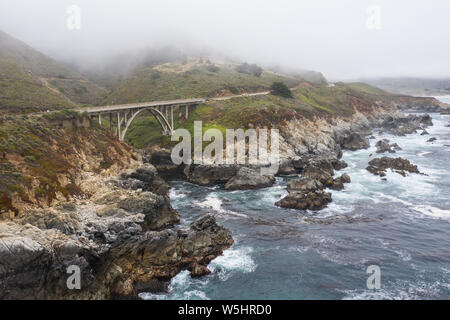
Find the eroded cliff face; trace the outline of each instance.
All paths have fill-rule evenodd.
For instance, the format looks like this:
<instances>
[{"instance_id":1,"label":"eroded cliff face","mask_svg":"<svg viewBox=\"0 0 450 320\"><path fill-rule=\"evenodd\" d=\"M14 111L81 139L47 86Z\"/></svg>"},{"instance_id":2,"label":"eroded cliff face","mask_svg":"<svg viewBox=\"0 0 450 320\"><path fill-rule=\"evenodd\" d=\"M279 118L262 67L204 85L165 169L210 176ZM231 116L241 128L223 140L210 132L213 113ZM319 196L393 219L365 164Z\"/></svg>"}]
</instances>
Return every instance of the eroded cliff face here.
<instances>
[{"instance_id":1,"label":"eroded cliff face","mask_svg":"<svg viewBox=\"0 0 450 320\"><path fill-rule=\"evenodd\" d=\"M56 119L48 136L39 133L39 141L47 142L39 149L48 154L36 153L38 164L46 163L55 166L35 173L36 163L26 163L24 151L9 148L3 164L12 164L17 173L16 181L12 179L8 172L2 171L3 176L21 185L21 193L4 188L5 194L12 199L4 209L0 222L0 299L91 299L136 298L140 291L151 291L163 281L167 281L183 269L191 270L194 277L209 273L207 265L233 243L230 232L217 224L214 216L206 215L188 226L179 226L179 214L170 206L169 187L151 164L142 164L140 157L129 147L95 126L88 119L78 118L69 120L64 116L64 122ZM66 284L74 269L80 271L80 289L72 288ZM42 186L43 180L48 183L44 197L36 194L36 186ZM31 178L22 184L20 177L28 174ZM74 186L66 192L61 192L69 182ZM34 130L40 126L34 125L25 130Z\"/></svg>"}]
</instances>

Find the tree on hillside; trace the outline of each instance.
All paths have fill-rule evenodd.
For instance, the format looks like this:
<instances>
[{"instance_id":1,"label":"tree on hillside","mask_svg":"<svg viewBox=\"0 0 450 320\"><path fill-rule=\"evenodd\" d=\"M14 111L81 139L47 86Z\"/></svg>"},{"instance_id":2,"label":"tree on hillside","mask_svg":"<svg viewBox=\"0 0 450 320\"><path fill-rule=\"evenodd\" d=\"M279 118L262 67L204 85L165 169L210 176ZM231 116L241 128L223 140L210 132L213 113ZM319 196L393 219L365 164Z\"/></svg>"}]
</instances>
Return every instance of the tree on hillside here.
<instances>
[{"instance_id":1,"label":"tree on hillside","mask_svg":"<svg viewBox=\"0 0 450 320\"><path fill-rule=\"evenodd\" d=\"M273 82L271 86L271 94L274 95L283 97L288 98L293 98L292 93L288 86L282 82Z\"/></svg>"},{"instance_id":2,"label":"tree on hillside","mask_svg":"<svg viewBox=\"0 0 450 320\"><path fill-rule=\"evenodd\" d=\"M260 77L263 71L263 69L257 65L255 64L242 63L242 64L236 67L236 71L240 73L252 75L256 77Z\"/></svg>"}]
</instances>

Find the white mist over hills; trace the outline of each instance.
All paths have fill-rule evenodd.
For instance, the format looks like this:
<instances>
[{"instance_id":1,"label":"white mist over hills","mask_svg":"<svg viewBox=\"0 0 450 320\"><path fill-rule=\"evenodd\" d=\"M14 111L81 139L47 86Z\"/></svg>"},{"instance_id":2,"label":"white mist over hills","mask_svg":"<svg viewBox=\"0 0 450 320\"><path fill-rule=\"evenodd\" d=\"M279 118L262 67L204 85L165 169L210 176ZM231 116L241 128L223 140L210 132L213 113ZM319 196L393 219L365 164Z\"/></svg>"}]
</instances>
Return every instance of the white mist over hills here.
<instances>
[{"instance_id":1,"label":"white mist over hills","mask_svg":"<svg viewBox=\"0 0 450 320\"><path fill-rule=\"evenodd\" d=\"M311 69L323 72L328 78L335 79L387 76L450 77L450 63L448 59L450 30L450 2L446 0L422 1L415 0L379 1L326 0L314 1L233 1L192 0L148 1L130 0L126 1L48 0L37 1L15 0L3 0L0 4L0 29L53 57L67 62L89 66L102 64L105 59L119 54L172 45L190 52L201 52L235 58L268 66L277 65L286 67ZM81 30L71 30L67 29L67 9L71 4L81 8ZM371 30L367 25L369 15L367 9L372 5L376 5L380 13L379 19L380 29Z\"/></svg>"}]
</instances>

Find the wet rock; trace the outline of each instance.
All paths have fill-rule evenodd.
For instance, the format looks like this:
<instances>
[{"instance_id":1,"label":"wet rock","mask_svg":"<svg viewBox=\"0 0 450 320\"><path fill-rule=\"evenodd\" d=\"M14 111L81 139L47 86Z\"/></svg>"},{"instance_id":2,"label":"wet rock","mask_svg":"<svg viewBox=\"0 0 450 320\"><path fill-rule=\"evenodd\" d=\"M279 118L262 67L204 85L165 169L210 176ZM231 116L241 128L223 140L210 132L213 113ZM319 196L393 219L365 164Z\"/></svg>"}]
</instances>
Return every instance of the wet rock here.
<instances>
[{"instance_id":1,"label":"wet rock","mask_svg":"<svg viewBox=\"0 0 450 320\"><path fill-rule=\"evenodd\" d=\"M430 138L429 140L426 141L428 142L432 142L437 141L437 138L433 137L434 138Z\"/></svg>"},{"instance_id":2,"label":"wet rock","mask_svg":"<svg viewBox=\"0 0 450 320\"><path fill-rule=\"evenodd\" d=\"M217 184L224 184L226 183L237 174L239 167L236 165L191 165L189 169L188 176L188 181L192 183L204 186L209 186Z\"/></svg>"},{"instance_id":3,"label":"wet rock","mask_svg":"<svg viewBox=\"0 0 450 320\"><path fill-rule=\"evenodd\" d=\"M310 191L322 190L324 187L322 183L316 180L310 178L304 177L303 178L290 180L288 183L287 187L287 191L290 193L300 192L305 193L312 192Z\"/></svg>"},{"instance_id":4,"label":"wet rock","mask_svg":"<svg viewBox=\"0 0 450 320\"><path fill-rule=\"evenodd\" d=\"M394 144L389 144L390 141L388 139L384 139L379 141L375 145L377 149L376 153L384 153L388 152L390 153L394 153L399 150L401 150L401 148L396 143Z\"/></svg>"},{"instance_id":5,"label":"wet rock","mask_svg":"<svg viewBox=\"0 0 450 320\"><path fill-rule=\"evenodd\" d=\"M348 165L345 161L336 159L331 160L331 162L334 169L338 171L344 169L348 167Z\"/></svg>"},{"instance_id":6,"label":"wet rock","mask_svg":"<svg viewBox=\"0 0 450 320\"><path fill-rule=\"evenodd\" d=\"M148 192L143 192L138 195L131 195L118 202L117 208L124 210L133 214L142 214L146 217L144 219L145 223L144 226L146 230L158 230L165 227L169 227L179 222L179 215L171 206L168 198Z\"/></svg>"},{"instance_id":7,"label":"wet rock","mask_svg":"<svg viewBox=\"0 0 450 320\"><path fill-rule=\"evenodd\" d=\"M344 185L345 184L351 183L351 178L346 174L344 174L339 177L335 179L334 178L333 184L329 186L330 189L340 191L344 189L345 188Z\"/></svg>"},{"instance_id":8,"label":"wet rock","mask_svg":"<svg viewBox=\"0 0 450 320\"><path fill-rule=\"evenodd\" d=\"M169 187L165 181L165 180L160 177L157 170L153 165L149 164L144 164L133 172L129 174L122 174L119 180L113 181L117 186L124 189L150 191L157 194L162 195L168 195L169 191Z\"/></svg>"},{"instance_id":9,"label":"wet rock","mask_svg":"<svg viewBox=\"0 0 450 320\"><path fill-rule=\"evenodd\" d=\"M425 130L423 130L423 133L422 131L421 136L428 135L430 134Z\"/></svg>"},{"instance_id":10,"label":"wet rock","mask_svg":"<svg viewBox=\"0 0 450 320\"><path fill-rule=\"evenodd\" d=\"M352 133L347 137L345 138L342 144L342 148L348 150L354 151L362 149L367 149L371 146L369 140L357 133Z\"/></svg>"},{"instance_id":11,"label":"wet rock","mask_svg":"<svg viewBox=\"0 0 450 320\"><path fill-rule=\"evenodd\" d=\"M211 274L211 271L205 266L195 262L191 264L190 269L191 273L191 277L196 278L202 277L206 275Z\"/></svg>"},{"instance_id":12,"label":"wet rock","mask_svg":"<svg viewBox=\"0 0 450 320\"><path fill-rule=\"evenodd\" d=\"M312 210L316 211L324 208L332 201L330 193L325 192L321 190L313 191L314 192L304 193L298 192L292 193L276 203L277 206L285 208L303 210Z\"/></svg>"},{"instance_id":13,"label":"wet rock","mask_svg":"<svg viewBox=\"0 0 450 320\"><path fill-rule=\"evenodd\" d=\"M427 126L433 126L432 117L427 114L425 115L410 115L406 117L396 117L398 118L391 117L387 117L384 121L381 126L386 129L387 132L395 135L402 136L409 134L415 133L419 130L423 130Z\"/></svg>"},{"instance_id":14,"label":"wet rock","mask_svg":"<svg viewBox=\"0 0 450 320\"><path fill-rule=\"evenodd\" d=\"M386 176L386 172L388 168L397 173L403 176L406 176L406 172L421 174L417 166L412 164L408 160L401 158L394 158L384 157L382 158L377 158L370 161L367 170L375 175L378 175L382 177Z\"/></svg>"},{"instance_id":15,"label":"wet rock","mask_svg":"<svg viewBox=\"0 0 450 320\"><path fill-rule=\"evenodd\" d=\"M238 190L259 189L268 187L272 186L275 182L274 176L270 175L261 175L260 169L256 169L245 167L239 169L236 175L229 180L226 184L225 187L226 190Z\"/></svg>"},{"instance_id":16,"label":"wet rock","mask_svg":"<svg viewBox=\"0 0 450 320\"><path fill-rule=\"evenodd\" d=\"M302 175L304 177L319 181L324 185L332 184L334 172L334 167L329 159L319 158L321 159L316 159L310 160L303 170Z\"/></svg>"},{"instance_id":17,"label":"wet rock","mask_svg":"<svg viewBox=\"0 0 450 320\"><path fill-rule=\"evenodd\" d=\"M185 179L184 168L185 170L185 164L175 165L171 157L171 151L164 149L157 149L151 151L149 155L146 156L150 159L148 161L156 168L159 174L163 179L170 180L181 179Z\"/></svg>"},{"instance_id":18,"label":"wet rock","mask_svg":"<svg viewBox=\"0 0 450 320\"><path fill-rule=\"evenodd\" d=\"M283 175L287 176L288 175L292 175L297 173L297 169L295 167L292 159L287 160L283 161L280 164L278 175Z\"/></svg>"}]
</instances>

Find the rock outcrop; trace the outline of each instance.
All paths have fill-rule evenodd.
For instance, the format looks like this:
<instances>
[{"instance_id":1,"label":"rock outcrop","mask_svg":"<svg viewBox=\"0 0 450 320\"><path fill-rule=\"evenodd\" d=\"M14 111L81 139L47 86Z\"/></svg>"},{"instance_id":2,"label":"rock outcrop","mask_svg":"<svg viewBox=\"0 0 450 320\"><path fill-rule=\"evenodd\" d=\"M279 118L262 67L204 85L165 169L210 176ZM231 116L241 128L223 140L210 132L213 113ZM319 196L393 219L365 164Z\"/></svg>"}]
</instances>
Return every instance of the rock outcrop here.
<instances>
[{"instance_id":1,"label":"rock outcrop","mask_svg":"<svg viewBox=\"0 0 450 320\"><path fill-rule=\"evenodd\" d=\"M342 146L343 149L354 151L362 149L367 149L370 147L370 143L368 139L363 137L358 133L353 132L349 136L345 138L341 146Z\"/></svg>"},{"instance_id":2,"label":"rock outcrop","mask_svg":"<svg viewBox=\"0 0 450 320\"><path fill-rule=\"evenodd\" d=\"M268 187L272 186L275 182L275 177L272 175L261 175L260 169L249 168L247 167L243 167L238 170L237 174L228 181L225 186L225 190L238 190L259 189Z\"/></svg>"},{"instance_id":3,"label":"rock outcrop","mask_svg":"<svg viewBox=\"0 0 450 320\"><path fill-rule=\"evenodd\" d=\"M331 193L324 192L323 190L319 190L306 193L298 192L292 193L276 203L277 206L285 208L303 210L320 210L324 208L332 201L331 197Z\"/></svg>"},{"instance_id":4,"label":"rock outcrop","mask_svg":"<svg viewBox=\"0 0 450 320\"><path fill-rule=\"evenodd\" d=\"M93 299L136 298L139 292L152 290L156 283L168 280L183 269L190 270L195 277L208 274L207 264L233 243L230 232L217 224L213 215L206 215L187 226L178 226L179 214L171 207L165 183L156 173L156 169L147 164L122 174L116 179L101 179L97 177L83 183L95 191L90 198L67 202L52 207L27 211L11 220L0 221L0 299ZM66 285L70 270L79 270L81 288L72 290Z\"/></svg>"},{"instance_id":5,"label":"rock outcrop","mask_svg":"<svg viewBox=\"0 0 450 320\"><path fill-rule=\"evenodd\" d=\"M390 116L386 118L382 124L382 128L386 129L388 133L400 136L405 136L403 135L415 133L419 130L423 130L425 128L429 126L433 126L432 118L427 114L425 115L410 115L406 117L394 117Z\"/></svg>"},{"instance_id":6,"label":"rock outcrop","mask_svg":"<svg viewBox=\"0 0 450 320\"><path fill-rule=\"evenodd\" d=\"M384 157L382 158L376 158L370 161L367 170L375 175L378 175L382 177L386 176L387 169L391 169L392 171L406 177L406 172L421 174L417 166L412 164L408 160L401 158L394 158Z\"/></svg>"},{"instance_id":7,"label":"rock outcrop","mask_svg":"<svg viewBox=\"0 0 450 320\"><path fill-rule=\"evenodd\" d=\"M392 153L396 153L396 151L398 151L402 150L400 146L396 143L392 144L389 143L391 142L387 139L385 139L378 141L375 146L377 147L376 153L387 153L385 152Z\"/></svg>"}]
</instances>

